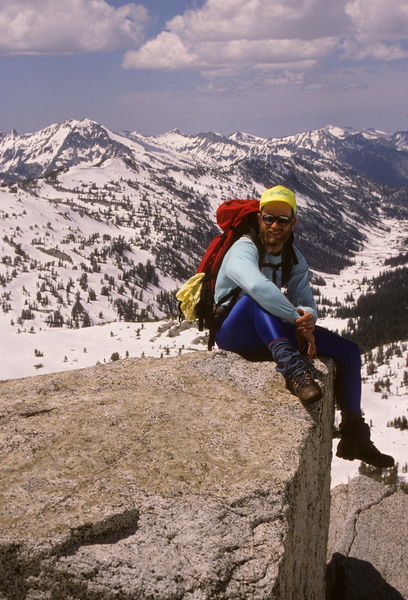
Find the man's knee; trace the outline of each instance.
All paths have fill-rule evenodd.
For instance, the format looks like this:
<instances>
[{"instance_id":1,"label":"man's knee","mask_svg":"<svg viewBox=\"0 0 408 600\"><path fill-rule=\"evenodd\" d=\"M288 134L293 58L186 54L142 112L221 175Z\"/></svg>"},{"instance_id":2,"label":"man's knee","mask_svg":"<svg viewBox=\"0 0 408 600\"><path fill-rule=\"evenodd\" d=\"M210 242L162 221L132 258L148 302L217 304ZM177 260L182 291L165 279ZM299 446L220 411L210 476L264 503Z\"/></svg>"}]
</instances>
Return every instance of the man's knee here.
<instances>
[{"instance_id":1,"label":"man's knee","mask_svg":"<svg viewBox=\"0 0 408 600\"><path fill-rule=\"evenodd\" d=\"M345 338L338 334L319 326L315 329L315 334L317 345L317 352L320 354L326 354L332 357L336 360L340 360L349 363L359 364L361 367L361 354L359 346L354 342Z\"/></svg>"},{"instance_id":2,"label":"man's knee","mask_svg":"<svg viewBox=\"0 0 408 600\"><path fill-rule=\"evenodd\" d=\"M346 349L347 354L349 355L351 360L358 362L361 366L361 352L359 347L356 343L351 341L344 338L342 338L344 341Z\"/></svg>"}]
</instances>

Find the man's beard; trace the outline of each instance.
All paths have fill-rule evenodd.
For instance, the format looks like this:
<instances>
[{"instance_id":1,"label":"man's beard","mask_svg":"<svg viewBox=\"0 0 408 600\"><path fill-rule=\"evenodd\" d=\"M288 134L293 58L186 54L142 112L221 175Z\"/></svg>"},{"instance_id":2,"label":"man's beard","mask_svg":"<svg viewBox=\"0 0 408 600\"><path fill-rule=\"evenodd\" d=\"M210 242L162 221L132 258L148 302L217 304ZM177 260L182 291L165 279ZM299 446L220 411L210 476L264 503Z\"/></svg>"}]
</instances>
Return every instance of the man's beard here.
<instances>
[{"instance_id":1,"label":"man's beard","mask_svg":"<svg viewBox=\"0 0 408 600\"><path fill-rule=\"evenodd\" d=\"M266 250L271 253L280 253L281 250L284 244L289 238L291 231L291 227L286 231L278 231L277 233L273 234L271 229L266 229L262 232L261 230L259 234L262 242Z\"/></svg>"}]
</instances>

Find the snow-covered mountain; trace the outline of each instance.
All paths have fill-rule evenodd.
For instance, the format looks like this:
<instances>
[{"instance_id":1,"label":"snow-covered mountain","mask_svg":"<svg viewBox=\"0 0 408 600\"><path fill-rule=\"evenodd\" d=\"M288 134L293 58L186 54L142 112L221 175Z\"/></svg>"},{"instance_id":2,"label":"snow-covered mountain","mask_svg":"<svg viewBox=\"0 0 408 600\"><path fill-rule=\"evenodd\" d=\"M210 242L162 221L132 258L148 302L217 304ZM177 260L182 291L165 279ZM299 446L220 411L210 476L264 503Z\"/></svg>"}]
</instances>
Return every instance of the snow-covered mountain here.
<instances>
[{"instance_id":1,"label":"snow-covered mountain","mask_svg":"<svg viewBox=\"0 0 408 600\"><path fill-rule=\"evenodd\" d=\"M42 325L78 327L123 318L134 322L165 317L175 309L173 290L194 271L207 244L216 231L213 215L220 202L229 198L258 197L264 188L279 183L286 184L296 192L300 209L296 235L298 244L307 254L311 268L334 274L352 262L353 254L364 246L367 235L382 224L384 218L403 218L407 214L406 189L396 181L387 186L364 175L362 144L369 144L381 156L386 146L400 167L408 160L407 133L390 135L372 130L362 132L330 126L316 131L278 139L266 139L240 132L225 136L215 133L185 135L175 130L159 136L147 136L134 132L116 133L88 119L51 125L42 131L19 136L15 131L0 135L0 211L1 217L0 266L3 316L14 323L28 323L34 328ZM352 152L344 148L356 148L360 146L360 160L351 161ZM408 181L408 166L402 174Z\"/></svg>"},{"instance_id":2,"label":"snow-covered mountain","mask_svg":"<svg viewBox=\"0 0 408 600\"><path fill-rule=\"evenodd\" d=\"M314 154L337 160L341 163L347 165L363 176L370 178L379 183L398 186L408 184L408 132L399 132L392 135L373 129L358 131L352 128L342 128L330 125L321 129L302 133L278 139L268 140L264 147L264 154L281 155L306 152L310 159ZM257 148L254 154L258 154Z\"/></svg>"},{"instance_id":3,"label":"snow-covered mountain","mask_svg":"<svg viewBox=\"0 0 408 600\"><path fill-rule=\"evenodd\" d=\"M227 136L212 132L187 135L176 129L159 136L148 136L135 132L114 133L105 127L87 118L80 121L69 120L61 124L54 124L38 132L19 135L16 131L0 134L0 180L7 183L51 175L78 165L102 166L108 160L115 157L132 162L148 157L154 163L179 163L183 166L198 164L219 167L224 167L245 159L278 157L283 158L301 154L310 159L312 154L319 159L337 160L352 168L361 175L366 175L381 183L398 186L408 183L408 132L398 132L392 135L373 129L358 131L352 128L342 128L330 125L320 129L281 138L264 138L237 131ZM372 169L373 161L379 166L382 161L387 168Z\"/></svg>"}]
</instances>

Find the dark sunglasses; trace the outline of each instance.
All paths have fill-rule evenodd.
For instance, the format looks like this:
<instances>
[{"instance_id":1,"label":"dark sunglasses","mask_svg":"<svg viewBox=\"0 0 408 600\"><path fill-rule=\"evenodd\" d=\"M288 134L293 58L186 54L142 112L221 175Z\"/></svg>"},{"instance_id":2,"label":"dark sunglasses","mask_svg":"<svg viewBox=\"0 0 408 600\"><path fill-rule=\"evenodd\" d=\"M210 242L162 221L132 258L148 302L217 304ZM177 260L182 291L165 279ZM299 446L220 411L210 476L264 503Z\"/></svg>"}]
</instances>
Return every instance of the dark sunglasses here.
<instances>
[{"instance_id":1,"label":"dark sunglasses","mask_svg":"<svg viewBox=\"0 0 408 600\"><path fill-rule=\"evenodd\" d=\"M271 226L275 221L281 226L286 227L291 224L292 219L289 217L282 215L277 216L268 214L264 214L260 213L262 219L266 226Z\"/></svg>"}]
</instances>

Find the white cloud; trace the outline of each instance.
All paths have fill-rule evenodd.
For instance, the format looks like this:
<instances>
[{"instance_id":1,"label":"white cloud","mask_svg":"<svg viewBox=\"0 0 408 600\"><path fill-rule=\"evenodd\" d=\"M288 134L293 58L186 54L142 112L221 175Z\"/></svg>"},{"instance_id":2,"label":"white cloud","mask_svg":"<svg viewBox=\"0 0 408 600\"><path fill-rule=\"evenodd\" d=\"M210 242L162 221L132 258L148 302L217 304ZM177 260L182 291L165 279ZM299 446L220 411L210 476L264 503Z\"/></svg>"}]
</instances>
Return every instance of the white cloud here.
<instances>
[{"instance_id":1,"label":"white cloud","mask_svg":"<svg viewBox=\"0 0 408 600\"><path fill-rule=\"evenodd\" d=\"M408 50L403 49L400 44L393 44L389 45L381 43L377 43L370 47L369 50L370 54L375 58L382 61L388 61L392 60L408 58Z\"/></svg>"},{"instance_id":2,"label":"white cloud","mask_svg":"<svg viewBox=\"0 0 408 600\"><path fill-rule=\"evenodd\" d=\"M345 53L345 57L359 60L371 57L379 61L389 61L408 57L408 53L402 46L403 41L408 38L408 0L352 0L346 4L345 10L352 22L353 37L344 41L343 46Z\"/></svg>"},{"instance_id":3,"label":"white cloud","mask_svg":"<svg viewBox=\"0 0 408 600\"><path fill-rule=\"evenodd\" d=\"M293 62L323 57L334 48L336 42L331 38L323 38L316 40L286 39L282 39L278 41L272 39L260 40L232 40L221 44L218 42L210 42L199 44L198 49L214 64L237 64L241 65L246 63L253 66L261 64L274 64L284 62Z\"/></svg>"},{"instance_id":4,"label":"white cloud","mask_svg":"<svg viewBox=\"0 0 408 600\"><path fill-rule=\"evenodd\" d=\"M324 38L316 40L282 39L278 41L269 39L263 40L252 40L202 41L192 45L180 39L176 34L168 32L162 32L158 37L144 44L140 50L127 52L123 64L125 68L155 68L173 70L184 68L205 70L209 69L241 68L245 66L256 68L261 65L268 65L272 68L282 68L281 63L296 63L300 61L322 58L335 48L337 41L333 38Z\"/></svg>"},{"instance_id":5,"label":"white cloud","mask_svg":"<svg viewBox=\"0 0 408 600\"><path fill-rule=\"evenodd\" d=\"M312 39L334 35L345 27L348 19L344 12L344 0L329 1L325 0L208 0L200 10L189 10L183 15L174 18L168 22L168 28L181 37L192 42L205 40L209 41L250 39L280 39L291 38Z\"/></svg>"},{"instance_id":6,"label":"white cloud","mask_svg":"<svg viewBox=\"0 0 408 600\"><path fill-rule=\"evenodd\" d=\"M143 42L143 28L148 16L147 10L142 6L130 3L118 8L112 7L104 0L0 0L0 54L57 54L81 52L92 52L139 45Z\"/></svg>"},{"instance_id":7,"label":"white cloud","mask_svg":"<svg viewBox=\"0 0 408 600\"><path fill-rule=\"evenodd\" d=\"M282 81L287 79L288 70L298 71L312 69L326 58L337 59L341 57L360 60L371 56L380 61L388 61L407 57L400 39L408 30L408 0L207 0L201 8L188 10L182 15L177 16L167 22L167 30L145 44L140 49L127 51L123 64L126 68L175 70L180 69L198 70L203 74L222 77L224 73L234 71L237 76L243 77L243 68L248 73L253 70L266 69L271 73L270 80ZM292 81L303 81L303 77L295 76Z\"/></svg>"},{"instance_id":8,"label":"white cloud","mask_svg":"<svg viewBox=\"0 0 408 600\"><path fill-rule=\"evenodd\" d=\"M299 61L314 61L329 55L336 48L339 31L345 28L350 19L344 12L343 0L328 3L324 0L208 0L201 9L187 10L184 14L173 18L167 24L168 31L163 32L137 50L127 51L123 64L125 68L175 69L193 69L203 71L224 70L230 68L252 67L256 68L260 65L270 65L270 69L281 69L280 63L293 63L293 68L297 70Z\"/></svg>"},{"instance_id":9,"label":"white cloud","mask_svg":"<svg viewBox=\"0 0 408 600\"><path fill-rule=\"evenodd\" d=\"M407 0L351 0L346 5L345 10L351 19L353 24L354 31L356 36L363 35L373 38L384 38L388 40L400 38L407 38L408 30L408 4Z\"/></svg>"},{"instance_id":10,"label":"white cloud","mask_svg":"<svg viewBox=\"0 0 408 600\"><path fill-rule=\"evenodd\" d=\"M188 49L181 39L173 33L167 32L162 32L156 38L145 43L139 51L130 51L126 53L123 62L124 68L140 68L173 69L177 69L194 66L198 66L198 58L193 51Z\"/></svg>"},{"instance_id":11,"label":"white cloud","mask_svg":"<svg viewBox=\"0 0 408 600\"><path fill-rule=\"evenodd\" d=\"M345 40L342 45L344 53L344 57L356 60L362 60L368 58L373 58L379 61L389 61L408 58L408 50L404 49L399 42L391 43L373 42L372 39L366 36L361 36L357 38Z\"/></svg>"}]
</instances>

